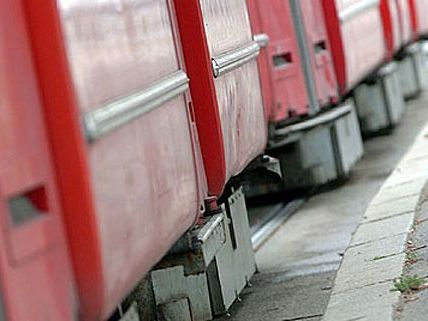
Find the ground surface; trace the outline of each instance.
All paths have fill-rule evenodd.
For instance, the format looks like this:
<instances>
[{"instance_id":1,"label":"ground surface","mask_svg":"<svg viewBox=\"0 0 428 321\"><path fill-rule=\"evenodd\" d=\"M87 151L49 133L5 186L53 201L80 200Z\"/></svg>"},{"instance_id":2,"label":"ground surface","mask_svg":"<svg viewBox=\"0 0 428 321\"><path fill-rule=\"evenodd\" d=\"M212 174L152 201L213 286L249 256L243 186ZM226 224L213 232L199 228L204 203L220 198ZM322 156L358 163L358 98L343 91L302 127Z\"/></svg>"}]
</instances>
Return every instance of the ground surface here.
<instances>
[{"instance_id":1,"label":"ground surface","mask_svg":"<svg viewBox=\"0 0 428 321\"><path fill-rule=\"evenodd\" d=\"M245 290L242 296L242 302L235 304L231 312L231 316L223 320L274 321L285 321L300 320L317 321L321 319L329 299L331 287L343 253L349 244L350 240L370 201L410 146L419 132L428 120L428 94L410 102L401 124L391 135L372 138L365 143L365 155L356 167L348 181L340 188L314 196L267 241L255 254L260 273L252 279L253 286ZM407 312L403 312L401 317L405 318ZM417 320L411 317L406 320Z\"/></svg>"},{"instance_id":2,"label":"ground surface","mask_svg":"<svg viewBox=\"0 0 428 321\"><path fill-rule=\"evenodd\" d=\"M419 290L407 295L402 295L400 304L396 307L395 320L398 321L407 321L424 320L428 319L428 285L426 284L428 281L428 186L426 186L419 208L416 213L413 233L410 234L408 245L408 252L413 253L409 258L404 271L403 275L413 276L417 276L424 279L425 285Z\"/></svg>"}]
</instances>

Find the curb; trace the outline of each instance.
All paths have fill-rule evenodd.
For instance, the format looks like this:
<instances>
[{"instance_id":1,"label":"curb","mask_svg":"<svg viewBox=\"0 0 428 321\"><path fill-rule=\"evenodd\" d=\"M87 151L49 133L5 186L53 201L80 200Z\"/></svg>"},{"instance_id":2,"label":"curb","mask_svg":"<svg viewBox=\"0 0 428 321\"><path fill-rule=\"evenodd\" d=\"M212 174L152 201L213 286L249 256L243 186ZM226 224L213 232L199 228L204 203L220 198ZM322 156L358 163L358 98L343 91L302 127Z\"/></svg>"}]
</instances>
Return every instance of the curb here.
<instances>
[{"instance_id":1,"label":"curb","mask_svg":"<svg viewBox=\"0 0 428 321\"><path fill-rule=\"evenodd\" d=\"M392 291L393 285L393 280L402 274L406 258L405 252L408 234L412 228L416 211L421 193L428 179L428 123L418 136L412 146L372 200L361 221L344 256L337 274L328 305L322 321L349 321L353 320L380 321L393 321L394 306L399 302L400 293Z\"/></svg>"}]
</instances>

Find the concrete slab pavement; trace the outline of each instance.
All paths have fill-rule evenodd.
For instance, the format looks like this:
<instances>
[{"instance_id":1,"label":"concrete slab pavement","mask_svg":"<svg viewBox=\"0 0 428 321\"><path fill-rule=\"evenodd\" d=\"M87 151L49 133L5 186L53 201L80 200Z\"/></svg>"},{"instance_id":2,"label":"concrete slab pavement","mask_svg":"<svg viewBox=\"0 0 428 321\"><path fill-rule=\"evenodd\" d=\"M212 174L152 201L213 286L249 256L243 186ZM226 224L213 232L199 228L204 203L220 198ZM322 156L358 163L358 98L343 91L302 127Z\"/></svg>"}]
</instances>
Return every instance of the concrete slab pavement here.
<instances>
[{"instance_id":1,"label":"concrete slab pavement","mask_svg":"<svg viewBox=\"0 0 428 321\"><path fill-rule=\"evenodd\" d=\"M374 198L367 209L364 217L353 236L350 246L346 251L336 276L330 300L322 321L348 321L352 320L391 321L396 314L396 307L400 301L400 293L391 291L394 286L393 281L405 273L407 268L409 244L414 244L408 238L415 228L415 216L424 197L424 187L428 179L428 154L420 152L423 150L428 151L428 124L418 136L415 142ZM413 313L413 319L407 320L424 320L427 314L416 317ZM428 266L425 261L423 271L428 276ZM427 306L428 300L422 305Z\"/></svg>"},{"instance_id":2,"label":"concrete slab pavement","mask_svg":"<svg viewBox=\"0 0 428 321\"><path fill-rule=\"evenodd\" d=\"M411 321L428 319L428 290L427 286L428 278L428 190L426 187L422 193L418 208L416 212L415 221L414 225L409 237L409 241L407 245L407 251L411 254L410 259L406 262L403 273L405 275L417 276L424 278L425 284L420 291L415 291L406 295L402 295L399 302L395 307L394 315L393 316L395 321Z\"/></svg>"}]
</instances>

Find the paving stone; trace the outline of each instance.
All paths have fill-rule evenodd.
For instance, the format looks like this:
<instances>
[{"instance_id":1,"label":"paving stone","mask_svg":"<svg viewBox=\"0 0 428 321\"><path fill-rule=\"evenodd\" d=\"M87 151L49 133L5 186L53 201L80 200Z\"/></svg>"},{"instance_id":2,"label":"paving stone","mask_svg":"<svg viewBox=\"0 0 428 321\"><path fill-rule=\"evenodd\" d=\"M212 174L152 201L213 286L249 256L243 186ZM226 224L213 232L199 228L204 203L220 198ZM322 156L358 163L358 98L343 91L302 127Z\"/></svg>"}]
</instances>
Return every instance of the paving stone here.
<instances>
[{"instance_id":1,"label":"paving stone","mask_svg":"<svg viewBox=\"0 0 428 321\"><path fill-rule=\"evenodd\" d=\"M364 216L363 223L373 221L390 218L394 216L415 211L419 200L420 195L414 195L402 198L401 198L388 202L374 205L369 207Z\"/></svg>"},{"instance_id":2,"label":"paving stone","mask_svg":"<svg viewBox=\"0 0 428 321\"><path fill-rule=\"evenodd\" d=\"M394 172L401 173L399 174L407 173L411 173L411 174L416 172L425 171L427 168L428 159L426 158L417 158L415 159L411 159L403 161L399 165Z\"/></svg>"},{"instance_id":3,"label":"paving stone","mask_svg":"<svg viewBox=\"0 0 428 321\"><path fill-rule=\"evenodd\" d=\"M382 239L348 248L343 259L343 262L348 262L351 264L355 264L366 261L371 261L375 258L392 256L393 255L399 254L404 252L406 247L405 245L407 238L407 233L403 233L394 236Z\"/></svg>"},{"instance_id":4,"label":"paving stone","mask_svg":"<svg viewBox=\"0 0 428 321\"><path fill-rule=\"evenodd\" d=\"M400 234L405 233L409 231L413 223L414 213L407 213L402 215L396 216L379 221L369 222L360 225L355 234L351 242L351 246L369 242L380 239L389 237Z\"/></svg>"},{"instance_id":5,"label":"paving stone","mask_svg":"<svg viewBox=\"0 0 428 321\"><path fill-rule=\"evenodd\" d=\"M404 157L403 160L411 160L415 159L424 158L428 159L428 148L422 149L424 148L419 148L423 146L416 146L416 148L412 148L409 153L409 154ZM427 142L427 147L428 145L428 140Z\"/></svg>"},{"instance_id":6,"label":"paving stone","mask_svg":"<svg viewBox=\"0 0 428 321\"><path fill-rule=\"evenodd\" d=\"M408 152L403 159L407 160L408 159L412 159L419 158L428 157L427 149L428 145L428 138L424 136L419 136L416 140L414 145L410 148ZM423 135L427 135L426 133Z\"/></svg>"},{"instance_id":7,"label":"paving stone","mask_svg":"<svg viewBox=\"0 0 428 321\"><path fill-rule=\"evenodd\" d=\"M428 179L428 167L427 169L416 172L411 173L407 173L403 175L399 174L401 173L396 173L396 174L389 177L385 182L382 188L387 188L385 187L393 186L399 184L408 183L415 180L420 179Z\"/></svg>"},{"instance_id":8,"label":"paving stone","mask_svg":"<svg viewBox=\"0 0 428 321\"><path fill-rule=\"evenodd\" d=\"M381 283L340 293L333 293L330 299L328 308L322 320L323 321L349 321L353 320L364 321L390 321L393 313L393 305L399 300L399 293L390 291L392 286L391 282Z\"/></svg>"},{"instance_id":9,"label":"paving stone","mask_svg":"<svg viewBox=\"0 0 428 321\"><path fill-rule=\"evenodd\" d=\"M372 199L371 206L388 202L393 201L397 199L402 198L409 196L419 195L426 182L426 179L420 179L411 181L386 187Z\"/></svg>"},{"instance_id":10,"label":"paving stone","mask_svg":"<svg viewBox=\"0 0 428 321\"><path fill-rule=\"evenodd\" d=\"M352 259L343 261L340 269L336 277L335 293L347 291L354 289L387 281L390 281L398 277L402 274L402 267L405 262L405 253L399 254L380 259L373 260L374 256L371 260L358 260Z\"/></svg>"},{"instance_id":11,"label":"paving stone","mask_svg":"<svg viewBox=\"0 0 428 321\"><path fill-rule=\"evenodd\" d=\"M415 231L410 235L410 239L413 243L415 249L414 253L417 261L406 265L404 271L404 275L417 275L421 277L428 277L428 246L428 203L424 203L418 210L416 214L416 222L420 222L416 226ZM427 317L423 318L422 316L428 316L428 289L412 294L412 300L405 300L402 296L395 315L395 320L400 321L407 321L424 320L428 319ZM428 282L428 278L426 278L424 282Z\"/></svg>"},{"instance_id":12,"label":"paving stone","mask_svg":"<svg viewBox=\"0 0 428 321\"><path fill-rule=\"evenodd\" d=\"M384 186L392 185L397 182L402 181L407 181L407 182L419 179L428 179L428 157L421 156L421 149L425 154L428 149L428 143L427 146L414 146L409 152L401 161L397 167L394 170L389 178L385 182Z\"/></svg>"}]
</instances>

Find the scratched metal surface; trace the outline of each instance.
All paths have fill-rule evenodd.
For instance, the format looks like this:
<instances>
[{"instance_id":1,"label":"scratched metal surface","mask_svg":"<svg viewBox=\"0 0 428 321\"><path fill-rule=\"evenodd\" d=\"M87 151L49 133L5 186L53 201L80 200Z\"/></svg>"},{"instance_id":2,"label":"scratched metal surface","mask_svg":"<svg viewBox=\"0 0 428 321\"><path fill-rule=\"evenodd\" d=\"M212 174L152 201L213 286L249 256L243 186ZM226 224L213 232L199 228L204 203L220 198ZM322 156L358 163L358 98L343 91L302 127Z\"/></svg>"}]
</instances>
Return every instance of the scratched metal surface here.
<instances>
[{"instance_id":1,"label":"scratched metal surface","mask_svg":"<svg viewBox=\"0 0 428 321\"><path fill-rule=\"evenodd\" d=\"M198 210L198 190L187 105L184 97L180 96L118 129L87 147L87 151L99 230L94 232L99 234L101 249L105 292L104 315L105 317L131 288L169 248L173 243L193 222ZM59 4L67 51L81 113L97 108L101 104L145 89L158 80L180 69L174 41L167 1L145 0L117 1L60 0Z\"/></svg>"},{"instance_id":2,"label":"scratched metal surface","mask_svg":"<svg viewBox=\"0 0 428 321\"><path fill-rule=\"evenodd\" d=\"M384 38L381 14L379 6L370 6L365 11L354 16L341 23L341 31L345 57L347 80L347 88L349 89L377 68L386 56L386 47ZM339 15L358 3L365 0L336 0L337 8Z\"/></svg>"},{"instance_id":3,"label":"scratched metal surface","mask_svg":"<svg viewBox=\"0 0 428 321\"><path fill-rule=\"evenodd\" d=\"M221 118L223 136L225 145L226 165L228 177L235 175L242 171L251 160L263 151L266 144L267 134L267 129L261 93L257 62L252 61L216 79L215 85ZM209 50L212 57L216 57L229 51L247 44L253 39L245 0L200 0L203 15Z\"/></svg>"},{"instance_id":4,"label":"scratched metal surface","mask_svg":"<svg viewBox=\"0 0 428 321\"><path fill-rule=\"evenodd\" d=\"M417 15L418 27L421 35L428 35L428 0L415 0L415 3Z\"/></svg>"}]
</instances>

